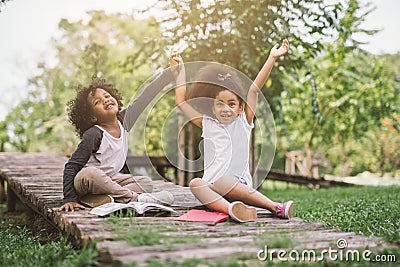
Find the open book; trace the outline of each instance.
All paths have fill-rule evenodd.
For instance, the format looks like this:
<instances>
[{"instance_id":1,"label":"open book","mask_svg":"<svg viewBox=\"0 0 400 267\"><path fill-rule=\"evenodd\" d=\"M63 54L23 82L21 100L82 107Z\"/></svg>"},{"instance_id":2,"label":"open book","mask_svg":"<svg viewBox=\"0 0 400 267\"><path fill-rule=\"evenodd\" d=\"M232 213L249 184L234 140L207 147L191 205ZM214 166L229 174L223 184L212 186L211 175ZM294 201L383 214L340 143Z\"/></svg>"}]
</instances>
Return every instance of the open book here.
<instances>
[{"instance_id":1,"label":"open book","mask_svg":"<svg viewBox=\"0 0 400 267\"><path fill-rule=\"evenodd\" d=\"M119 203L115 202L110 202L112 203L107 203L94 208L88 213L91 214L95 214L93 215L103 216L107 215L116 211L127 209L131 209L135 210L138 214L143 214L147 211L164 211L172 213L175 213L176 211L170 207L165 206L160 204L153 203L139 202Z\"/></svg>"}]
</instances>

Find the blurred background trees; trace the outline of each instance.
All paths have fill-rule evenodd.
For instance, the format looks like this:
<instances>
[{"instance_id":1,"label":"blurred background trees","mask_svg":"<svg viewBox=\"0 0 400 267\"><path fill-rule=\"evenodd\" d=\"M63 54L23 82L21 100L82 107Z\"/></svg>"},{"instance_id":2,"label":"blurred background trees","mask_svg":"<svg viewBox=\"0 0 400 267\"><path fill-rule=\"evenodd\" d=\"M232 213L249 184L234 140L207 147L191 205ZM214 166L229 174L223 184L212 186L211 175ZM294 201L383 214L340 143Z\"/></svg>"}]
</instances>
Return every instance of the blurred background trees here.
<instances>
[{"instance_id":1,"label":"blurred background trees","mask_svg":"<svg viewBox=\"0 0 400 267\"><path fill-rule=\"evenodd\" d=\"M73 151L79 140L75 135L66 115L66 102L75 96L75 88L89 84L94 75L114 84L121 92L126 106L139 87L157 70L168 66L167 52L172 46L180 50L185 61L213 61L228 64L254 79L267 57L272 46L288 37L291 44L290 54L277 62L269 79L261 90L268 100L274 113L278 137L277 151L273 168L284 169L285 152L297 150L304 151L304 166L310 171L311 167L306 158L319 151L326 155L333 167L332 173L336 175L349 175L367 170L375 172L395 172L399 164L399 102L399 67L400 55L374 55L360 49L357 34L374 34L374 29L361 29L359 25L374 8L364 1L352 0L320 1L316 0L255 1L185 1L164 0L141 12L140 20L132 14L106 14L100 11L91 11L89 20L73 22L64 19L59 22L60 35L54 37L55 63L37 62L40 74L28 80L31 90L29 96L7 115L6 119L0 123L0 147L2 151L42 151L68 154ZM175 105L170 94L164 102L156 107L155 117L149 121L150 136L162 127L162 117ZM162 148L159 142L150 137L146 145L154 155L161 153Z\"/></svg>"}]
</instances>

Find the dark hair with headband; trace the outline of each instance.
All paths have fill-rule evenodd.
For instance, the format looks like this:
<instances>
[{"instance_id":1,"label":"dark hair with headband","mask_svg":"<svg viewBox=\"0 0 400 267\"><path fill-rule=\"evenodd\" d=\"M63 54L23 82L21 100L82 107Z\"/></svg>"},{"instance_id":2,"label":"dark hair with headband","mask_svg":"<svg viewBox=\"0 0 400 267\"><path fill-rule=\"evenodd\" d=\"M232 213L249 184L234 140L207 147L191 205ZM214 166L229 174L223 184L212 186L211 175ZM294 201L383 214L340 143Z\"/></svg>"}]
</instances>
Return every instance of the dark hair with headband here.
<instances>
[{"instance_id":1,"label":"dark hair with headband","mask_svg":"<svg viewBox=\"0 0 400 267\"><path fill-rule=\"evenodd\" d=\"M188 100L190 100L192 105L200 112L208 115L212 115L212 101L205 101L204 98L215 99L216 97L221 91L228 90L232 92L237 96L240 103L242 106L244 103L245 95L241 85L241 81L232 70L232 69L225 65L215 64L210 64L200 69L197 74L193 82L188 89ZM196 99L200 99L197 102Z\"/></svg>"}]
</instances>

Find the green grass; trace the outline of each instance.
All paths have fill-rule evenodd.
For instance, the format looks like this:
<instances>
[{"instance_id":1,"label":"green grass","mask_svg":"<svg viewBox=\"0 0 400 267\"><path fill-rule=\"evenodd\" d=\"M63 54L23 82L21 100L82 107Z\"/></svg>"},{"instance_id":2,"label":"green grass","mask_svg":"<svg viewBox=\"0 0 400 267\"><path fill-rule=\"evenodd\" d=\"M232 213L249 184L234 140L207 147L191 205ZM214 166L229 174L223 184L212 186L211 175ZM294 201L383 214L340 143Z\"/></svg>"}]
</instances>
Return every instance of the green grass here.
<instances>
[{"instance_id":1,"label":"green grass","mask_svg":"<svg viewBox=\"0 0 400 267\"><path fill-rule=\"evenodd\" d=\"M128 210L126 214L112 214L108 219L109 224L117 236L116 239L125 241L132 246L142 246L163 245L165 250L169 250L173 249L174 244L182 244L200 241L199 236L183 236L167 234L181 231L187 226L179 222L169 223L165 225L161 223L143 224L139 224L135 222L135 217L136 215L134 211Z\"/></svg>"},{"instance_id":2,"label":"green grass","mask_svg":"<svg viewBox=\"0 0 400 267\"><path fill-rule=\"evenodd\" d=\"M33 218L29 218L20 212L10 213L4 213L5 205L0 203L0 266L38 266L36 267L45 266L89 266L97 263L96 260L97 252L93 246L79 251L74 250L69 242L63 237L55 237L54 233L49 234L48 231L38 232L32 233L32 229L25 225L34 225Z\"/></svg>"},{"instance_id":3,"label":"green grass","mask_svg":"<svg viewBox=\"0 0 400 267\"><path fill-rule=\"evenodd\" d=\"M386 238L390 242L400 244L400 186L384 187L340 187L325 189L311 190L305 187L300 187L296 186L283 189L272 190L267 188L259 190L274 201L283 201L291 199L295 201L294 216L299 217L307 221L312 222L322 221L329 227L348 232L354 232L361 235Z\"/></svg>"},{"instance_id":4,"label":"green grass","mask_svg":"<svg viewBox=\"0 0 400 267\"><path fill-rule=\"evenodd\" d=\"M228 259L211 260L199 259L187 259L183 261L179 261L173 260L162 261L155 259L149 260L146 265L146 267L200 267L198 266L207 267L248 267L248 265L243 261L239 259L235 258L232 258ZM131 265L125 265L122 267L126 267Z\"/></svg>"},{"instance_id":5,"label":"green grass","mask_svg":"<svg viewBox=\"0 0 400 267\"><path fill-rule=\"evenodd\" d=\"M295 208L294 215L311 222L323 221L327 226L343 231L348 231L367 236L382 237L395 244L400 244L400 187L349 187L311 190L306 187L288 186L284 183L275 183L272 190L269 180L260 191L273 200L280 201L291 199L295 200ZM0 266L96 266L97 251L93 246L80 251L74 250L65 238L49 235L46 229L41 232L31 230L32 221L21 213L3 213L5 205L0 203ZM164 229L162 224L153 226L139 225L136 221L136 217L122 218L116 216L108 218L111 225L116 231L124 224L130 226L130 232L121 232L119 236L134 246L162 244L167 250L175 244L189 242L195 238L200 242L200 237L187 236L176 239L166 233L172 229ZM197 266L202 264L210 267L225 266L246 266L246 258L231 258L219 261L190 259L180 262L171 259L167 261L152 260L147 263L147 267L158 266ZM276 247L290 247L290 242L283 238ZM166 227L175 227L171 230L179 231L184 226L178 223ZM328 266L348 266L343 262L329 262ZM400 253L388 250L386 254L394 254L400 259ZM293 264L281 262L278 266L291 266ZM372 265L361 261L359 266ZM325 262L312 265L325 266ZM136 266L135 262L125 266ZM268 267L272 263L266 263ZM43 228L43 224L39 224Z\"/></svg>"}]
</instances>

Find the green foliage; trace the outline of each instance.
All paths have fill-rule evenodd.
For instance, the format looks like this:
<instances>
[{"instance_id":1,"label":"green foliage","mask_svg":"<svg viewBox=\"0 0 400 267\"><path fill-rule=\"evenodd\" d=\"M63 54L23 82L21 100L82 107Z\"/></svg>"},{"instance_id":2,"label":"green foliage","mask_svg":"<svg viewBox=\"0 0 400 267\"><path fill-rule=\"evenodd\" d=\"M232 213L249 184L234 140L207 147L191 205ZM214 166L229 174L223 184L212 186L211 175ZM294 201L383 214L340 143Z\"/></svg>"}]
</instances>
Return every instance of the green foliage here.
<instances>
[{"instance_id":1,"label":"green foliage","mask_svg":"<svg viewBox=\"0 0 400 267\"><path fill-rule=\"evenodd\" d=\"M198 259L195 258L191 259L186 259L182 261L172 260L173 259L163 260L153 259L149 260L145 266L148 267L196 267L200 266L217 267L246 267L248 266L246 262L237 257L231 257L228 259L220 259L216 260ZM125 267L131 266L133 265L122 265Z\"/></svg>"},{"instance_id":2,"label":"green foliage","mask_svg":"<svg viewBox=\"0 0 400 267\"><path fill-rule=\"evenodd\" d=\"M177 150L177 147L173 146L175 143L170 144L170 140L166 140L167 137L173 138L173 136L168 134L164 135L164 139L161 144L162 132L175 132L179 125L168 125L164 123L167 121L167 116L171 114L172 111L175 107L175 94L174 90L173 90L166 94L156 103L154 107L149 114L147 121L146 128L146 150L149 155L163 155L164 151Z\"/></svg>"},{"instance_id":3,"label":"green foliage","mask_svg":"<svg viewBox=\"0 0 400 267\"><path fill-rule=\"evenodd\" d=\"M319 52L324 51L324 40L334 39L340 33L346 33L349 40L354 37L354 33L362 31L357 28L357 24L371 9L369 5L353 5L359 1L340 0L331 2L312 0L299 1L295 0L283 1L249 1L243 2L231 0L227 1L185 1L163 0L159 4L164 10L173 11L167 14L171 14L161 21L161 25L165 25L164 36L170 37L173 43L187 47L183 56L186 61L195 61L204 60L225 63L241 71L250 77L254 78L268 56L270 49L284 38L288 38L292 46L288 56L280 60L279 64L286 69L291 69L303 66L306 61L317 56ZM264 88L263 92L268 99L279 94L282 90L280 70L276 67L271 74L272 87Z\"/></svg>"},{"instance_id":4,"label":"green foliage","mask_svg":"<svg viewBox=\"0 0 400 267\"><path fill-rule=\"evenodd\" d=\"M337 22L341 15L344 1L338 1L333 4L325 4L320 1L308 0L302 2L290 0L285 2L279 1L249 1L245 3L237 1L210 1L206 3L199 1L175 1L168 0L162 1L165 10L174 10L174 14L165 18L162 22L176 22L166 30L165 35L171 36L175 44L182 40L190 49L190 60L211 60L223 63L227 62L234 67L243 70L247 74L255 74L260 68L271 47L284 38L290 36L290 40L294 48L301 47L310 52L320 51L322 47L320 36L330 35L323 28L330 28L334 31L338 31L340 26ZM301 60L299 55L293 55L295 59Z\"/></svg>"},{"instance_id":5,"label":"green foliage","mask_svg":"<svg viewBox=\"0 0 400 267\"><path fill-rule=\"evenodd\" d=\"M89 84L93 76L105 78L109 83L113 83L119 90L124 98L124 104L127 105L138 87L158 68L166 63L164 54L154 55L153 47L148 45L148 41L160 35L158 27L153 18L145 20L137 20L131 15L124 15L118 14L108 15L100 11L89 12L90 17L89 21L82 21L72 22L62 19L58 25L62 35L54 40L53 47L56 51L57 66L51 66L42 62L38 63L39 74L29 80L30 93L28 98L11 111L5 121L6 126L1 125L0 142L8 144L8 150L27 151L40 151L64 153L69 154L75 149L78 141L68 120L66 112L66 103L75 96L75 89Z\"/></svg>"},{"instance_id":6,"label":"green foliage","mask_svg":"<svg viewBox=\"0 0 400 267\"><path fill-rule=\"evenodd\" d=\"M311 222L323 221L329 227L348 232L354 232L358 234L367 236L384 237L389 241L395 243L400 244L400 186L384 187L366 187L341 187L315 190L292 188L284 190L271 190L263 189L262 192L275 201L283 201L289 198L294 200L295 204L294 215Z\"/></svg>"},{"instance_id":7,"label":"green foliage","mask_svg":"<svg viewBox=\"0 0 400 267\"><path fill-rule=\"evenodd\" d=\"M7 131L7 123L4 121L0 121L0 152L4 152L5 150L5 145L8 141L9 143L9 137Z\"/></svg>"},{"instance_id":8,"label":"green foliage","mask_svg":"<svg viewBox=\"0 0 400 267\"><path fill-rule=\"evenodd\" d=\"M86 248L79 252L73 249L71 244L62 236L58 241L46 240L39 240L39 236L33 236L29 230L25 225L24 221L17 217L5 213L0 216L0 266L56 266L88 266L97 264L97 251L94 244ZM0 205L0 209L3 214L4 205Z\"/></svg>"},{"instance_id":9,"label":"green foliage","mask_svg":"<svg viewBox=\"0 0 400 267\"><path fill-rule=\"evenodd\" d=\"M327 155L332 165L336 167L335 174L346 176L353 172L353 168L361 169L361 165L366 166L370 169L374 166L379 166L379 155L374 155L374 160L367 163L364 154L372 152L382 139L382 119L387 118L394 118L399 112L399 83L395 75L399 72L399 68L389 62L395 57L374 56L357 48L359 44L352 36L357 32L374 33L374 31L363 30L358 27L369 12L368 5L364 7L357 1L348 1L348 6L340 20L338 39L334 43L328 45L326 50L313 59L307 59L304 66L295 70L283 69L284 75L283 81L284 91L274 100L278 110L277 132L280 136L277 156L284 157L283 151L310 149L312 153L318 149ZM373 132L379 136L371 146L365 146L366 142L360 144L356 142L364 139Z\"/></svg>"},{"instance_id":10,"label":"green foliage","mask_svg":"<svg viewBox=\"0 0 400 267\"><path fill-rule=\"evenodd\" d=\"M385 57L374 56L359 50L355 50L351 53L340 54L334 46L328 49L328 54L308 63L315 79L317 90L318 108L322 116L322 122L314 115L311 101L312 91L310 77L306 68L290 72L285 71L284 89L279 100L279 116L277 126L278 133L281 137L278 149L289 150L304 149L304 144L308 144L312 151L319 149L326 153L332 165L342 167L353 160L353 165L361 165L365 159L362 155L372 152L383 140L383 134L386 130L382 128L382 121L386 118L396 118L399 113L399 93L400 83L395 79L399 69L393 68ZM378 138L370 139L371 146L364 146L367 142L356 144L361 140L365 140L372 132ZM381 155L374 155L376 167L380 165L378 162ZM351 167L350 170L337 173L339 175L350 175Z\"/></svg>"}]
</instances>

